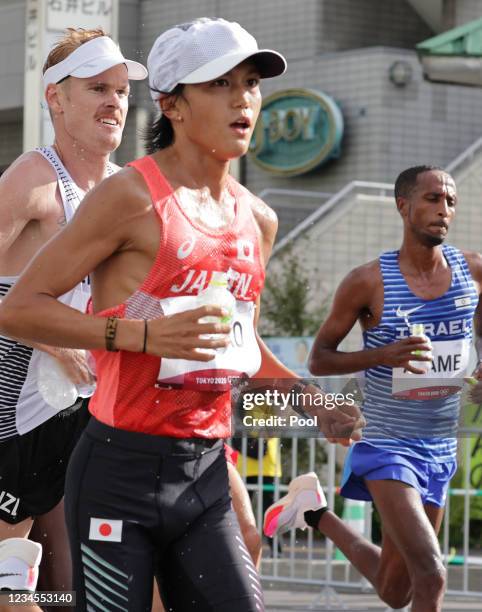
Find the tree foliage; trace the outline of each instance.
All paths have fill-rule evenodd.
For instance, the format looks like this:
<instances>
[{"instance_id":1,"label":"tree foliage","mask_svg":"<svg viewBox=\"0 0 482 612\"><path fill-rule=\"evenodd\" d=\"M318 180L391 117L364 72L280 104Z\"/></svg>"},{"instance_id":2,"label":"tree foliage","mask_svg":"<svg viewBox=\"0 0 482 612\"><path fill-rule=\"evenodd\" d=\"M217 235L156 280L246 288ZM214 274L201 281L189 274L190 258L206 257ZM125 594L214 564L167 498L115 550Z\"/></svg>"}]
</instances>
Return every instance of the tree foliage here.
<instances>
[{"instance_id":1,"label":"tree foliage","mask_svg":"<svg viewBox=\"0 0 482 612\"><path fill-rule=\"evenodd\" d=\"M263 335L292 337L297 336L307 336L315 334L328 313L328 296L323 297L316 306L310 305L309 288L309 280L298 258L290 253L283 258L281 271L272 271L268 274L263 295L261 311L262 315L261 328Z\"/></svg>"}]
</instances>

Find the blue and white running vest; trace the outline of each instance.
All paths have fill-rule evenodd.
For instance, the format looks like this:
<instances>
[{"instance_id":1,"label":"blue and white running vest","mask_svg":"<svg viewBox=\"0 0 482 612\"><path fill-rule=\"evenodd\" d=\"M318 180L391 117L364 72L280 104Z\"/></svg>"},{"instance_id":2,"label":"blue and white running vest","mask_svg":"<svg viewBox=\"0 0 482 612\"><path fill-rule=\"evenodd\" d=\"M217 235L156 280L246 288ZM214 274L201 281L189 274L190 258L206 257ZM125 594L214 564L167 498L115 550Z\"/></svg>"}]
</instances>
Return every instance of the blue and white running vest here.
<instances>
[{"instance_id":1,"label":"blue and white running vest","mask_svg":"<svg viewBox=\"0 0 482 612\"><path fill-rule=\"evenodd\" d=\"M443 246L443 254L451 269L452 277L450 289L438 299L426 300L416 296L409 288L399 268L399 251L383 253L379 259L384 287L384 301L383 312L379 325L363 333L364 348L371 349L395 342L410 335L409 324L422 323L433 347L433 362L426 375L416 375L397 368L379 366L365 370L365 396L363 410L367 423L364 433L364 441L384 449L439 463L455 459L456 453L456 433L460 404L460 391L468 365L474 313L479 297L465 258L459 250L450 246Z\"/></svg>"}]
</instances>

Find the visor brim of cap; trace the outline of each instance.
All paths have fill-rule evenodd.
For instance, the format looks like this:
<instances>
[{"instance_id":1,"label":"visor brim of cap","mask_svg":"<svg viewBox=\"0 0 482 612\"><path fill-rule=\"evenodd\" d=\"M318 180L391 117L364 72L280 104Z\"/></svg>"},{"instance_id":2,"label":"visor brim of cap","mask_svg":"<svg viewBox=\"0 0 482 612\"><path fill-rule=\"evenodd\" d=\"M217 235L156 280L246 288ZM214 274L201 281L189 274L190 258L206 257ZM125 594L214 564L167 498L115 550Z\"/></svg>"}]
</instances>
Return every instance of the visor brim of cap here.
<instances>
[{"instance_id":1,"label":"visor brim of cap","mask_svg":"<svg viewBox=\"0 0 482 612\"><path fill-rule=\"evenodd\" d=\"M128 72L128 78L131 80L142 80L146 78L148 73L146 68L141 64L135 61L126 59L120 59L116 57L107 57L97 59L94 66L91 61L86 65L78 67L70 73L70 76L81 78L88 78L99 74L119 64L125 64Z\"/></svg>"},{"instance_id":2,"label":"visor brim of cap","mask_svg":"<svg viewBox=\"0 0 482 612\"><path fill-rule=\"evenodd\" d=\"M253 52L243 52L224 55L208 63L178 81L179 83L186 84L195 84L209 81L218 78L231 70L244 61L251 60L255 63L261 78L269 78L281 75L285 72L287 65L285 58L280 54L275 51L266 49Z\"/></svg>"}]
</instances>

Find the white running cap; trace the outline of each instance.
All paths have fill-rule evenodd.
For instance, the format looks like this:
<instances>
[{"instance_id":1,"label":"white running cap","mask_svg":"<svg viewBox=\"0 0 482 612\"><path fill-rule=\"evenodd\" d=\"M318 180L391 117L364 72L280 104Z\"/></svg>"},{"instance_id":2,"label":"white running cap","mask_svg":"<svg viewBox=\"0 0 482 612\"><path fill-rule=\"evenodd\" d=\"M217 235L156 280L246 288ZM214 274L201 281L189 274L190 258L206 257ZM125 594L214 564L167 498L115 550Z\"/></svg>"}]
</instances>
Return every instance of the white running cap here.
<instances>
[{"instance_id":1,"label":"white running cap","mask_svg":"<svg viewBox=\"0 0 482 612\"><path fill-rule=\"evenodd\" d=\"M88 78L101 73L110 68L119 64L125 64L128 71L128 79L141 80L147 77L147 70L143 65L135 61L125 59L116 43L109 36L100 36L82 44L63 60L47 69L43 76L44 90L51 83L56 83L69 76L80 78Z\"/></svg>"},{"instance_id":2,"label":"white running cap","mask_svg":"<svg viewBox=\"0 0 482 612\"><path fill-rule=\"evenodd\" d=\"M287 64L285 58L278 52L267 49L259 49L255 38L236 22L229 22L223 19L200 18L191 22L175 26L159 36L155 42L149 54L147 63L150 77L149 82L152 97L155 101L168 94L179 84L193 84L205 82L221 76L248 58L252 58L255 62L262 78L278 76L285 72Z\"/></svg>"}]
</instances>

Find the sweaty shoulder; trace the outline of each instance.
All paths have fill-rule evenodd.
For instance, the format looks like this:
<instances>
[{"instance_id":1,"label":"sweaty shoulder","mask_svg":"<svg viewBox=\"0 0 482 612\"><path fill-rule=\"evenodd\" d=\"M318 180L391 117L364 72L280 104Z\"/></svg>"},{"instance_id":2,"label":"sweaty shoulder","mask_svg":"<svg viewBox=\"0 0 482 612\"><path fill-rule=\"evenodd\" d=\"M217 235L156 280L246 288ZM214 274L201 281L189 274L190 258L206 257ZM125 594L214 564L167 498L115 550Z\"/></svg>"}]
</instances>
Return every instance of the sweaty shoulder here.
<instances>
[{"instance_id":1,"label":"sweaty shoulder","mask_svg":"<svg viewBox=\"0 0 482 612\"><path fill-rule=\"evenodd\" d=\"M56 174L54 169L50 163L45 158L42 154L33 150L22 154L9 166L2 177L14 176L18 177L21 173L25 173L23 177L24 182L32 183L34 180L41 181L56 180Z\"/></svg>"},{"instance_id":2,"label":"sweaty shoulder","mask_svg":"<svg viewBox=\"0 0 482 612\"><path fill-rule=\"evenodd\" d=\"M56 193L57 177L55 171L49 162L39 153L35 151L30 151L23 154L9 166L0 179L0 200L4 203L8 202L15 203L18 211L23 210L25 217L32 219L40 219L47 213L52 201L52 195Z\"/></svg>"},{"instance_id":3,"label":"sweaty shoulder","mask_svg":"<svg viewBox=\"0 0 482 612\"><path fill-rule=\"evenodd\" d=\"M274 210L258 197L253 194L244 186L236 182L238 190L245 195L250 204L251 210L265 242L272 246L275 238L278 227L278 219Z\"/></svg>"},{"instance_id":4,"label":"sweaty shoulder","mask_svg":"<svg viewBox=\"0 0 482 612\"><path fill-rule=\"evenodd\" d=\"M111 251L128 248L145 233L152 224L153 209L148 190L140 174L131 167L126 167L102 181L85 196L77 210L73 219L68 225L65 231L69 231L78 236L88 236L90 241L99 240L110 245Z\"/></svg>"},{"instance_id":5,"label":"sweaty shoulder","mask_svg":"<svg viewBox=\"0 0 482 612\"><path fill-rule=\"evenodd\" d=\"M346 289L354 292L352 296L373 296L378 289L383 288L383 282L381 273L379 260L377 259L357 267L350 271L344 279L342 283Z\"/></svg>"},{"instance_id":6,"label":"sweaty shoulder","mask_svg":"<svg viewBox=\"0 0 482 612\"><path fill-rule=\"evenodd\" d=\"M465 258L469 267L470 272L474 280L478 283L482 283L482 254L478 252L474 251L461 251Z\"/></svg>"},{"instance_id":7,"label":"sweaty shoulder","mask_svg":"<svg viewBox=\"0 0 482 612\"><path fill-rule=\"evenodd\" d=\"M278 219L275 211L259 198L251 194L251 207L256 220L263 232L266 231L266 232L276 234L278 226Z\"/></svg>"},{"instance_id":8,"label":"sweaty shoulder","mask_svg":"<svg viewBox=\"0 0 482 612\"><path fill-rule=\"evenodd\" d=\"M146 184L140 173L131 167L125 167L109 177L105 179L88 194L82 203L81 208L92 206L91 202L95 200L95 207L105 206L111 209L115 209L123 218L132 216L132 214L138 214L142 212L146 212L152 208L148 189Z\"/></svg>"},{"instance_id":9,"label":"sweaty shoulder","mask_svg":"<svg viewBox=\"0 0 482 612\"><path fill-rule=\"evenodd\" d=\"M343 280L336 292L333 307L333 313L349 312L355 317L360 319L361 324L364 328L371 327L377 324L380 319L383 308L384 294L383 281L380 268L379 260L378 259L352 269Z\"/></svg>"}]
</instances>

